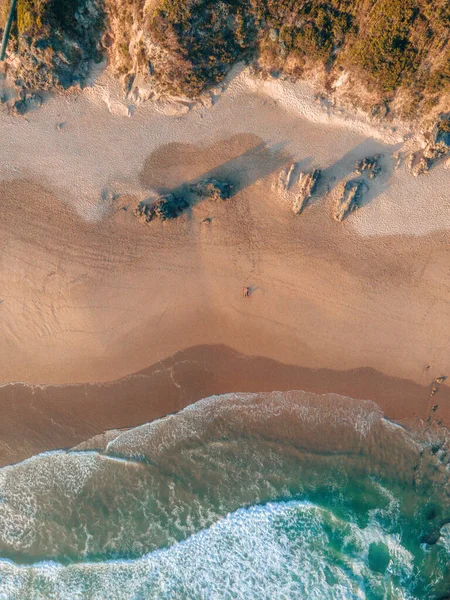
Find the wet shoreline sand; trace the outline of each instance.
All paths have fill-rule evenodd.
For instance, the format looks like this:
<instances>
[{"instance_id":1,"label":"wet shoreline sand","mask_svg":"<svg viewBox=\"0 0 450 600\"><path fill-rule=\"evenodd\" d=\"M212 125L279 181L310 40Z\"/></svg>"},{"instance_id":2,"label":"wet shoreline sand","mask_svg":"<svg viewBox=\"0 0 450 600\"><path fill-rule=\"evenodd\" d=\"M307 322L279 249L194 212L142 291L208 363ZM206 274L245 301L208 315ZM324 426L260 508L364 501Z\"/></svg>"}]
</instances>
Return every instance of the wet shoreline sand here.
<instances>
[{"instance_id":1,"label":"wet shoreline sand","mask_svg":"<svg viewBox=\"0 0 450 600\"><path fill-rule=\"evenodd\" d=\"M52 386L6 385L0 388L0 408L2 415L0 427L0 465L12 464L42 451L72 447L109 429L132 427L180 410L186 406L210 395L237 392L285 391L297 389L318 394L334 393L356 399L376 401L387 418L408 426L420 419L426 420L430 413L430 407L437 404L439 408L430 414L433 421L450 426L450 389L444 384L430 402L431 386L386 376L370 368L355 369L350 371L317 370L287 365L266 358L243 356L224 346L198 346L178 353L142 371L111 383Z\"/></svg>"}]
</instances>

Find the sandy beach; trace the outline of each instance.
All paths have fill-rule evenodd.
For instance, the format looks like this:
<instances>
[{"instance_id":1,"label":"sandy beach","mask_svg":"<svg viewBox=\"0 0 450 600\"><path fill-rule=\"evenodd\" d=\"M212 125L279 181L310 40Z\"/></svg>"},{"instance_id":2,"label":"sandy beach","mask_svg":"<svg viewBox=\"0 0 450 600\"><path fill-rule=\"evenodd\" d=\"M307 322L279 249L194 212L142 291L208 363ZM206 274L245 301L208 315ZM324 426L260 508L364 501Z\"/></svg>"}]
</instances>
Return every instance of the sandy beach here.
<instances>
[{"instance_id":1,"label":"sandy beach","mask_svg":"<svg viewBox=\"0 0 450 600\"><path fill-rule=\"evenodd\" d=\"M450 172L442 163L420 178L413 178L399 159L413 141L413 135L399 123L382 128L355 115L315 103L313 92L299 85L253 81L244 73L237 73L222 91L209 95L210 103L161 102L134 107L121 100L103 77L79 96L52 97L23 120L0 114L3 141L0 151L0 318L0 400L2 407L2 465L50 448L71 446L108 428L131 426L174 411L206 395L225 392L301 389L321 393L327 391L378 402L388 417L401 421L429 417L450 424L449 389L444 383L430 400L433 379L450 374ZM233 196L223 203L199 202L174 221L143 224L132 214L136 204L155 190L169 190L204 176L227 179L233 183ZM352 175L355 161L374 153L383 153L381 175L371 184L364 206L341 224L331 219L338 185ZM303 215L294 215L279 188L279 174L296 160L305 171L317 166L324 173L317 193ZM252 290L249 298L242 297L245 286ZM171 364L176 364L177 378L172 379ZM165 376L155 375L162 364Z\"/></svg>"}]
</instances>

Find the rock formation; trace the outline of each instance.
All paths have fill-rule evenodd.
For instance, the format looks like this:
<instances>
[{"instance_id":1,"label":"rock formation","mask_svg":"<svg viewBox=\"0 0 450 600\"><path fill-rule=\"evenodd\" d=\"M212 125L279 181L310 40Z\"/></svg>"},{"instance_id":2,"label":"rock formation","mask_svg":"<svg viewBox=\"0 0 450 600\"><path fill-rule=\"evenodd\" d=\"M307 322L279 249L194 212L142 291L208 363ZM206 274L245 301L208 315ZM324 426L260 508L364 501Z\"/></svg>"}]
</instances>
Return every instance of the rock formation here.
<instances>
[{"instance_id":1,"label":"rock formation","mask_svg":"<svg viewBox=\"0 0 450 600\"><path fill-rule=\"evenodd\" d=\"M298 162L293 162L287 168L283 169L273 187L284 204L290 207L293 213L298 215L302 213L308 204L312 195L316 190L318 182L321 176L321 169L313 169L310 173L300 171Z\"/></svg>"},{"instance_id":2,"label":"rock formation","mask_svg":"<svg viewBox=\"0 0 450 600\"><path fill-rule=\"evenodd\" d=\"M190 204L182 197L173 193L163 195L159 196L157 200L152 202L144 201L140 202L133 213L144 222L147 223L151 222L153 219L158 218L163 221L167 220L171 220L178 217Z\"/></svg>"},{"instance_id":3,"label":"rock formation","mask_svg":"<svg viewBox=\"0 0 450 600\"><path fill-rule=\"evenodd\" d=\"M355 165L355 172L358 174L362 174L366 172L369 178L373 179L381 172L381 168L379 163L381 155L377 154L377 155L366 157L359 161Z\"/></svg>"},{"instance_id":4,"label":"rock formation","mask_svg":"<svg viewBox=\"0 0 450 600\"><path fill-rule=\"evenodd\" d=\"M416 152L411 152L409 157L408 164L411 174L416 177L429 171L435 161L450 155L450 113L441 115L431 130L425 134L425 144L424 148Z\"/></svg>"},{"instance_id":5,"label":"rock formation","mask_svg":"<svg viewBox=\"0 0 450 600\"><path fill-rule=\"evenodd\" d=\"M431 165L431 161L424 155L424 151L420 151L418 152L412 152L409 157L408 162L408 166L411 173L414 177L427 173Z\"/></svg>"},{"instance_id":6,"label":"rock formation","mask_svg":"<svg viewBox=\"0 0 450 600\"><path fill-rule=\"evenodd\" d=\"M229 199L232 192L232 188L231 184L211 179L205 179L199 182L182 186L177 190L167 194L159 195L156 199L141 201L137 206L134 213L139 219L146 223L150 223L155 218L162 220L162 221L175 219L199 199L216 201Z\"/></svg>"},{"instance_id":7,"label":"rock formation","mask_svg":"<svg viewBox=\"0 0 450 600\"><path fill-rule=\"evenodd\" d=\"M294 200L292 206L292 211L299 216L304 210L309 202L310 199L317 187L318 182L321 176L321 172L319 169L315 169L310 173L300 172L296 186L296 190L298 190L298 195Z\"/></svg>"},{"instance_id":8,"label":"rock formation","mask_svg":"<svg viewBox=\"0 0 450 600\"><path fill-rule=\"evenodd\" d=\"M205 179L198 183L189 185L188 191L203 199L208 199L213 201L230 199L232 192L232 185L226 182L222 182L212 179Z\"/></svg>"},{"instance_id":9,"label":"rock formation","mask_svg":"<svg viewBox=\"0 0 450 600\"><path fill-rule=\"evenodd\" d=\"M368 190L367 184L361 180L350 180L343 185L342 192L337 202L334 215L335 220L341 222L350 214L360 207L363 194Z\"/></svg>"}]
</instances>

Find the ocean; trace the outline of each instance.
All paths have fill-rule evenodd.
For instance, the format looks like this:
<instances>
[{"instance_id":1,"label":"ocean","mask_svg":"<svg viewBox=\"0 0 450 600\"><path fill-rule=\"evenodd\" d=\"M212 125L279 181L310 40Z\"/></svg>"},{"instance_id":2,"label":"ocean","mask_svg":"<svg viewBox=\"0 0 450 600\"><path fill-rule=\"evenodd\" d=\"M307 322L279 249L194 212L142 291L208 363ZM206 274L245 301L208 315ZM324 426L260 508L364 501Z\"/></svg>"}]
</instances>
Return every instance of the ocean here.
<instances>
[{"instance_id":1,"label":"ocean","mask_svg":"<svg viewBox=\"0 0 450 600\"><path fill-rule=\"evenodd\" d=\"M133 599L182 600L413 599L442 600L450 596L450 459L444 432L428 428L408 430L385 419L376 404L331 394L320 396L299 391L217 396L201 400L178 413L135 428L101 435L71 450L45 453L0 470L0 600L80 599L105 600Z\"/></svg>"}]
</instances>

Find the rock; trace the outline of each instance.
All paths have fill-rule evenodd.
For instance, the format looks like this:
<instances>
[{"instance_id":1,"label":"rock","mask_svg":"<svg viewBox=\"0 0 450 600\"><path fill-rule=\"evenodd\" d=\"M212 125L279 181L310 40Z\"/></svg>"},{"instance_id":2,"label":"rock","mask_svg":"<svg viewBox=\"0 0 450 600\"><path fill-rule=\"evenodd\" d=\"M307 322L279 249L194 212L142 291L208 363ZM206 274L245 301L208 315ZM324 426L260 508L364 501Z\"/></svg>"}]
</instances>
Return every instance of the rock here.
<instances>
[{"instance_id":1,"label":"rock","mask_svg":"<svg viewBox=\"0 0 450 600\"><path fill-rule=\"evenodd\" d=\"M153 208L153 204L147 201L141 201L137 206L133 212L135 216L139 218L142 222L149 223L154 218L155 212Z\"/></svg>"},{"instance_id":2,"label":"rock","mask_svg":"<svg viewBox=\"0 0 450 600\"><path fill-rule=\"evenodd\" d=\"M211 179L206 179L194 184L181 186L177 191L158 196L152 200L146 200L139 203L134 211L135 216L146 223L150 223L153 219L157 218L164 221L176 218L190 206L195 202L195 198L206 199L215 201L220 200L225 200L231 196L232 188L231 184Z\"/></svg>"},{"instance_id":3,"label":"rock","mask_svg":"<svg viewBox=\"0 0 450 600\"><path fill-rule=\"evenodd\" d=\"M138 204L134 211L135 216L145 223L149 223L155 219L166 221L177 218L199 198L203 200L225 200L231 197L232 190L233 188L231 184L213 179L205 179L196 183L182 186L175 191L170 193L157 196L150 200L144 200Z\"/></svg>"},{"instance_id":4,"label":"rock","mask_svg":"<svg viewBox=\"0 0 450 600\"><path fill-rule=\"evenodd\" d=\"M410 155L409 167L411 172L415 177L427 172L432 167L434 162L449 155L450 153L450 113L447 114L441 115L431 130L425 134L426 143L423 149Z\"/></svg>"},{"instance_id":5,"label":"rock","mask_svg":"<svg viewBox=\"0 0 450 600\"><path fill-rule=\"evenodd\" d=\"M288 168L281 172L280 177L280 185L286 190L290 190L288 189L292 186L295 170L296 172L297 163L293 162Z\"/></svg>"},{"instance_id":6,"label":"rock","mask_svg":"<svg viewBox=\"0 0 450 600\"><path fill-rule=\"evenodd\" d=\"M400 167L404 158L404 153L403 153L399 151L397 152L396 152L392 155L394 160L394 170L398 170Z\"/></svg>"},{"instance_id":7,"label":"rock","mask_svg":"<svg viewBox=\"0 0 450 600\"><path fill-rule=\"evenodd\" d=\"M366 157L356 163L355 164L355 172L358 174L362 174L365 172L367 172L369 178L373 179L381 172L381 168L379 164L380 159L381 155L377 154L377 155Z\"/></svg>"},{"instance_id":8,"label":"rock","mask_svg":"<svg viewBox=\"0 0 450 600\"><path fill-rule=\"evenodd\" d=\"M450 152L450 113L446 113L448 114L441 115L439 119L432 129L431 134L431 141L434 146L439 148L442 152L446 153Z\"/></svg>"},{"instance_id":9,"label":"rock","mask_svg":"<svg viewBox=\"0 0 450 600\"><path fill-rule=\"evenodd\" d=\"M283 203L289 206L294 214L300 215L306 207L312 195L315 191L321 175L320 169L313 169L310 173L299 171L299 163L295 162L282 170L274 187Z\"/></svg>"},{"instance_id":10,"label":"rock","mask_svg":"<svg viewBox=\"0 0 450 600\"><path fill-rule=\"evenodd\" d=\"M232 185L228 183L212 179L205 179L198 183L189 185L189 192L194 194L204 199L208 199L213 201L230 199L232 192Z\"/></svg>"},{"instance_id":11,"label":"rock","mask_svg":"<svg viewBox=\"0 0 450 600\"><path fill-rule=\"evenodd\" d=\"M417 177L429 171L430 165L431 167L432 162L429 158L425 157L424 154L419 152L412 155L412 157L410 160L410 171L413 176Z\"/></svg>"},{"instance_id":12,"label":"rock","mask_svg":"<svg viewBox=\"0 0 450 600\"><path fill-rule=\"evenodd\" d=\"M27 106L25 101L20 99L16 99L12 105L11 110L12 114L16 116L22 116L26 114L27 110Z\"/></svg>"},{"instance_id":13,"label":"rock","mask_svg":"<svg viewBox=\"0 0 450 600\"><path fill-rule=\"evenodd\" d=\"M368 190L367 184L361 180L349 180L343 187L342 193L337 202L336 208L334 216L335 220L341 222L350 214L360 207L363 194Z\"/></svg>"},{"instance_id":14,"label":"rock","mask_svg":"<svg viewBox=\"0 0 450 600\"><path fill-rule=\"evenodd\" d=\"M299 215L303 212L316 188L322 172L318 169L314 169L311 173L306 173L302 172L299 174L298 181L296 185L298 189L298 195L294 200L292 206L292 210L295 214Z\"/></svg>"},{"instance_id":15,"label":"rock","mask_svg":"<svg viewBox=\"0 0 450 600\"><path fill-rule=\"evenodd\" d=\"M439 529L434 529L436 530L432 530L425 534L421 537L420 542L428 545L432 545L436 544L439 540L441 535Z\"/></svg>"},{"instance_id":16,"label":"rock","mask_svg":"<svg viewBox=\"0 0 450 600\"><path fill-rule=\"evenodd\" d=\"M189 205L186 200L172 193L160 196L155 202L144 201L140 202L133 213L141 220L146 223L150 223L154 218L158 218L163 221L167 220L171 220L179 216Z\"/></svg>"},{"instance_id":17,"label":"rock","mask_svg":"<svg viewBox=\"0 0 450 600\"><path fill-rule=\"evenodd\" d=\"M176 194L171 193L161 197L152 207L156 217L163 221L177 218L183 211L189 207L189 204L183 197Z\"/></svg>"},{"instance_id":18,"label":"rock","mask_svg":"<svg viewBox=\"0 0 450 600\"><path fill-rule=\"evenodd\" d=\"M101 190L100 196L103 202L110 204L111 204L119 198L120 194L117 193L107 188L105 188Z\"/></svg>"},{"instance_id":19,"label":"rock","mask_svg":"<svg viewBox=\"0 0 450 600\"><path fill-rule=\"evenodd\" d=\"M37 108L41 106L43 101L41 96L35 93L31 93L33 94L27 94L26 97L26 101L28 109Z\"/></svg>"}]
</instances>

